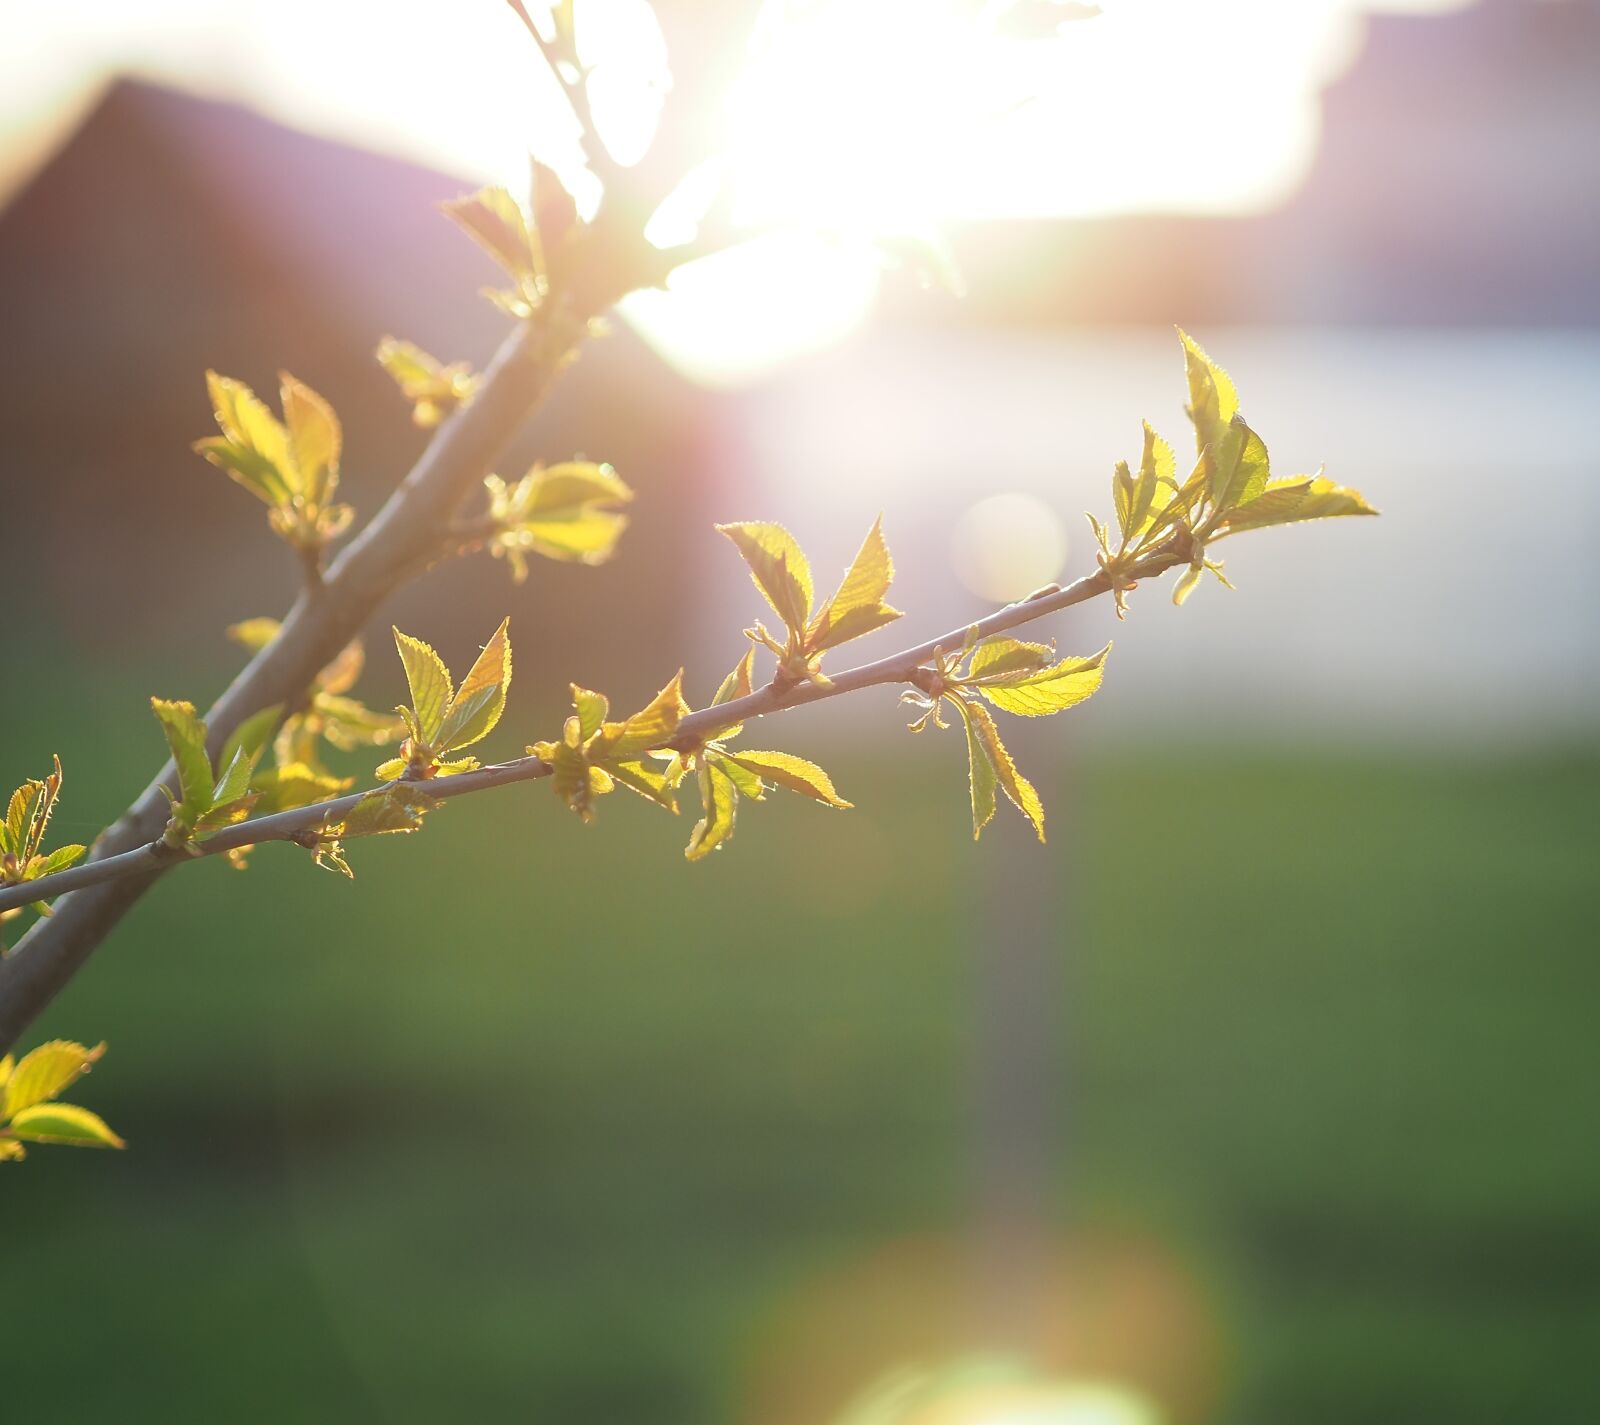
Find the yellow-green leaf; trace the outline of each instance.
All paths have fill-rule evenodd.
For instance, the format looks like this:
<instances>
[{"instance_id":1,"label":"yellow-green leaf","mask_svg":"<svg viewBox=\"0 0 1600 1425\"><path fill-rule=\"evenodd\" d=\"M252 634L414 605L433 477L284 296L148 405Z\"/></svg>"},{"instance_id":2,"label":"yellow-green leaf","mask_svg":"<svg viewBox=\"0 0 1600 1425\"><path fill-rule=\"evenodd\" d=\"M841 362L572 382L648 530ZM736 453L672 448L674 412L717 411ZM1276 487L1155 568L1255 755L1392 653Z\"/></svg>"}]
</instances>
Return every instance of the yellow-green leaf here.
<instances>
[{"instance_id":1,"label":"yellow-green leaf","mask_svg":"<svg viewBox=\"0 0 1600 1425\"><path fill-rule=\"evenodd\" d=\"M503 713L512 672L512 656L506 618L483 649L454 696L436 735L436 751L452 751L475 744L493 729Z\"/></svg>"},{"instance_id":2,"label":"yellow-green leaf","mask_svg":"<svg viewBox=\"0 0 1600 1425\"><path fill-rule=\"evenodd\" d=\"M697 861L707 856L728 840L734 832L738 794L734 782L708 759L702 761L698 776L704 814L694 827L685 854L687 861Z\"/></svg>"},{"instance_id":3,"label":"yellow-green leaf","mask_svg":"<svg viewBox=\"0 0 1600 1425\"><path fill-rule=\"evenodd\" d=\"M1092 657L1068 657L1051 666L1000 682L980 684L977 690L994 706L1017 715L1030 716L1046 716L1065 710L1085 700L1098 690L1102 682L1104 664L1111 647L1109 643Z\"/></svg>"},{"instance_id":4,"label":"yellow-green leaf","mask_svg":"<svg viewBox=\"0 0 1600 1425\"><path fill-rule=\"evenodd\" d=\"M85 1073L103 1056L106 1047L103 1042L91 1048L72 1041L56 1040L39 1046L19 1060L4 1081L3 1109L0 1119L9 1118L33 1106L53 1099Z\"/></svg>"},{"instance_id":5,"label":"yellow-green leaf","mask_svg":"<svg viewBox=\"0 0 1600 1425\"><path fill-rule=\"evenodd\" d=\"M661 745L673 736L681 719L689 710L682 696L682 669L674 677L647 706L624 721L605 724L592 743L592 753L596 760L627 760L642 752Z\"/></svg>"},{"instance_id":6,"label":"yellow-green leaf","mask_svg":"<svg viewBox=\"0 0 1600 1425\"><path fill-rule=\"evenodd\" d=\"M122 1148L126 1144L99 1116L88 1110L72 1105L53 1103L24 1110L13 1119L7 1129L19 1139L28 1142L86 1147Z\"/></svg>"},{"instance_id":7,"label":"yellow-green leaf","mask_svg":"<svg viewBox=\"0 0 1600 1425\"><path fill-rule=\"evenodd\" d=\"M1189 394L1188 414L1196 429L1197 450L1218 444L1239 409L1237 392L1231 379L1223 368L1216 364L1188 334L1180 329L1178 333L1184 348Z\"/></svg>"},{"instance_id":8,"label":"yellow-green leaf","mask_svg":"<svg viewBox=\"0 0 1600 1425\"><path fill-rule=\"evenodd\" d=\"M746 522L715 526L737 547L749 568L753 582L793 635L803 638L811 613L813 588L809 563L792 535L780 525L760 522Z\"/></svg>"},{"instance_id":9,"label":"yellow-green leaf","mask_svg":"<svg viewBox=\"0 0 1600 1425\"><path fill-rule=\"evenodd\" d=\"M285 429L247 385L208 370L207 383L217 424L223 433L222 439L210 438L196 443L195 449L271 506L285 505L297 488Z\"/></svg>"},{"instance_id":10,"label":"yellow-green leaf","mask_svg":"<svg viewBox=\"0 0 1600 1425\"><path fill-rule=\"evenodd\" d=\"M209 810L212 800L213 775L205 749L206 727L197 719L195 707L187 701L171 701L151 697L151 707L161 724L178 772L180 788L180 802L191 821Z\"/></svg>"},{"instance_id":11,"label":"yellow-green leaf","mask_svg":"<svg viewBox=\"0 0 1600 1425\"><path fill-rule=\"evenodd\" d=\"M967 676L963 681L975 682L982 679L1009 678L1030 674L1045 666L1053 653L1051 646L1016 639L1006 635L996 635L984 639L973 648Z\"/></svg>"},{"instance_id":12,"label":"yellow-green leaf","mask_svg":"<svg viewBox=\"0 0 1600 1425\"><path fill-rule=\"evenodd\" d=\"M839 797L828 774L814 763L790 754L774 751L742 750L737 753L725 751L722 755L732 762L768 781L836 808L849 809L853 804Z\"/></svg>"},{"instance_id":13,"label":"yellow-green leaf","mask_svg":"<svg viewBox=\"0 0 1600 1425\"><path fill-rule=\"evenodd\" d=\"M996 806L996 773L985 746L976 729L973 716L974 708L963 699L953 698L954 703L963 720L969 757L969 783L973 820L974 840L978 840L982 830L993 818Z\"/></svg>"},{"instance_id":14,"label":"yellow-green leaf","mask_svg":"<svg viewBox=\"0 0 1600 1425\"><path fill-rule=\"evenodd\" d=\"M900 617L901 613L882 602L893 578L893 562L881 529L881 514L870 530L834 596L818 612L807 631L806 646L809 652L822 651L859 637Z\"/></svg>"},{"instance_id":15,"label":"yellow-green leaf","mask_svg":"<svg viewBox=\"0 0 1600 1425\"><path fill-rule=\"evenodd\" d=\"M281 396L289 450L299 477L299 489L307 501L316 506L327 505L337 489L342 437L340 422L325 399L289 373L280 372Z\"/></svg>"},{"instance_id":16,"label":"yellow-green leaf","mask_svg":"<svg viewBox=\"0 0 1600 1425\"><path fill-rule=\"evenodd\" d=\"M543 265L536 238L530 233L521 209L513 196L503 187L491 185L460 199L447 201L441 205L444 212L466 231L504 270L522 285L542 278Z\"/></svg>"},{"instance_id":17,"label":"yellow-green leaf","mask_svg":"<svg viewBox=\"0 0 1600 1425\"><path fill-rule=\"evenodd\" d=\"M1270 473L1270 463L1267 449L1260 436L1249 427L1240 416L1235 415L1225 431L1206 454L1207 476L1214 511L1224 511L1254 499L1265 489Z\"/></svg>"},{"instance_id":18,"label":"yellow-green leaf","mask_svg":"<svg viewBox=\"0 0 1600 1425\"><path fill-rule=\"evenodd\" d=\"M453 687L448 670L439 655L426 643L394 629L395 642L405 670L411 697L411 707L424 740L433 745L454 696Z\"/></svg>"},{"instance_id":19,"label":"yellow-green leaf","mask_svg":"<svg viewBox=\"0 0 1600 1425\"><path fill-rule=\"evenodd\" d=\"M377 350L377 360L399 385L403 396L412 404L413 423L427 430L439 424L446 415L471 399L480 381L464 361L444 365L414 344L385 336Z\"/></svg>"},{"instance_id":20,"label":"yellow-green leaf","mask_svg":"<svg viewBox=\"0 0 1600 1425\"><path fill-rule=\"evenodd\" d=\"M986 754L996 780L1009 798L1031 821L1040 842L1045 840L1043 806L1033 786L1018 770L1004 745L991 715L980 704L972 703L964 706L964 715L968 720L969 737L975 735Z\"/></svg>"},{"instance_id":21,"label":"yellow-green leaf","mask_svg":"<svg viewBox=\"0 0 1600 1425\"><path fill-rule=\"evenodd\" d=\"M1223 517L1220 528L1228 532L1315 519L1378 514L1359 492L1318 475L1290 477L1271 482L1257 497L1228 511Z\"/></svg>"}]
</instances>

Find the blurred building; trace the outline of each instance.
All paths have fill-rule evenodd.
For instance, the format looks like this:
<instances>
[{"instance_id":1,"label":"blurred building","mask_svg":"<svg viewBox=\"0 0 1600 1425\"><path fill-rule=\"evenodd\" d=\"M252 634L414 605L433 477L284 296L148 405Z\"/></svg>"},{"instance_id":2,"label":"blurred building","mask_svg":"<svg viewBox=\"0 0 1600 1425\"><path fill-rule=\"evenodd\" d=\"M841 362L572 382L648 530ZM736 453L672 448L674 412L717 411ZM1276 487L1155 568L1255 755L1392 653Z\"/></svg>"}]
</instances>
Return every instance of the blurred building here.
<instances>
[{"instance_id":1,"label":"blurred building","mask_svg":"<svg viewBox=\"0 0 1600 1425\"><path fill-rule=\"evenodd\" d=\"M286 606L292 573L257 504L188 449L213 426L202 374L210 366L274 394L278 369L287 368L329 397L344 420L346 495L369 515L410 465L425 440L372 351L386 332L414 340L446 359L487 360L506 324L476 292L497 278L487 259L434 208L466 186L445 175L291 131L242 109L121 81L0 216L0 379L7 415L0 473L7 559L47 592L31 601L82 648L183 646L199 663L226 654L219 631L226 621ZM611 461L637 489L636 528L624 537L626 574L543 563L531 584L513 590L503 566L478 559L438 572L402 596L394 613L447 646L471 646L509 608L527 646L538 640L567 677L599 677L581 661L597 639L627 652L604 656L605 667L630 666L647 649L676 647L682 603L671 596L687 526L700 523L694 491L703 430L698 397L624 330L589 347L507 461L505 473L579 453ZM662 593L643 602L628 595L635 579Z\"/></svg>"}]
</instances>

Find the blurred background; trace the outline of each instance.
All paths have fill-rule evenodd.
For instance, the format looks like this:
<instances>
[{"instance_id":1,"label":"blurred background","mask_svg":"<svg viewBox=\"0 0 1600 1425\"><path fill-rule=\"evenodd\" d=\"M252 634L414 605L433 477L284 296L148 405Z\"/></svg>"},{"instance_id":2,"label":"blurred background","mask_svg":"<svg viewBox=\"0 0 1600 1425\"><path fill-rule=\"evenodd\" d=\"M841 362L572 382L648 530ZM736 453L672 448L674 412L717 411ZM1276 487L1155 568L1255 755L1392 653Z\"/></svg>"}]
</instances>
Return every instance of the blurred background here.
<instances>
[{"instance_id":1,"label":"blurred background","mask_svg":"<svg viewBox=\"0 0 1600 1425\"><path fill-rule=\"evenodd\" d=\"M1146 587L1122 626L1099 604L1056 620L1067 652L1117 639L1104 694L1063 720L1005 730L1052 816L1046 849L1009 812L972 846L959 737L906 738L890 690L836 701L746 736L822 760L857 811L773 799L706 865L680 863L688 823L613 797L586 829L537 786L452 804L416 840L356 847L354 885L268 847L246 876L206 863L153 892L38 1028L112 1047L81 1096L131 1140L121 1156L42 1151L4 1175L7 1398L34 1419L396 1422L479 1416L670 1425L1169 1425L1600 1419L1600 1156L1593 1143L1598 634L1588 538L1600 522L1600 0L1149 0L1023 9L979 44L971 0L768 4L724 119L727 188L750 229L806 222L686 270L586 350L501 473L579 453L613 462L639 493L618 559L597 570L543 563L521 588L487 560L442 570L408 589L373 630L367 701L397 701L389 617L461 663L509 610L518 674L498 756L558 727L570 679L637 706L684 661L701 702L737 657L757 599L713 520L781 519L826 579L882 510L909 619L860 650L873 658L1093 562L1082 510L1106 513L1111 462L1136 455L1142 416L1182 445L1180 322L1229 368L1281 474L1317 468L1366 492L1385 518L1265 532L1227 550L1237 594L1209 584L1181 611ZM494 272L431 208L487 179L521 185L530 146L585 191L572 133L513 16L494 1L0 0L0 530L13 641L0 758L8 786L64 757L63 838L87 840L138 791L162 752L148 694L211 701L238 662L224 625L287 606L293 571L251 502L187 449L208 428L207 365L266 388L284 366L330 397L344 418L349 496L370 513L423 444L371 350L385 332L482 363L504 323L475 293ZM665 78L662 42L641 2L577 0L603 119L619 153L642 146ZM737 0L664 3L684 64L727 47ZM960 301L881 259L942 231L968 288Z\"/></svg>"}]
</instances>

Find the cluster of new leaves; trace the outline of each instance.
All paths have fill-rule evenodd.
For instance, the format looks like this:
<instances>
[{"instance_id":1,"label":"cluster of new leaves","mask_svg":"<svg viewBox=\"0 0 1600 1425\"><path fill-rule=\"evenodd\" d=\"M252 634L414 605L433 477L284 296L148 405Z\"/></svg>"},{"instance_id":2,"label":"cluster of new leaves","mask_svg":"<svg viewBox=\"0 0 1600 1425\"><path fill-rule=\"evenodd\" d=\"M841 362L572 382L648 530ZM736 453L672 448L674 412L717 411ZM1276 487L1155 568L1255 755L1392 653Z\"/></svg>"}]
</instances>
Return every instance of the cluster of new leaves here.
<instances>
[{"instance_id":1,"label":"cluster of new leaves","mask_svg":"<svg viewBox=\"0 0 1600 1425\"><path fill-rule=\"evenodd\" d=\"M944 708L953 708L962 721L967 740L974 840L995 814L997 786L1029 820L1041 842L1045 840L1043 805L1034 787L1018 770L983 699L1005 712L1028 717L1049 716L1069 709L1093 695L1100 687L1110 644L1091 657L1069 657L1054 661L1054 647L999 635L979 639L972 629L964 647L950 654L938 653L931 668L918 669L917 687L901 696L920 713L910 725L911 732L920 732L930 725L945 728Z\"/></svg>"},{"instance_id":2,"label":"cluster of new leaves","mask_svg":"<svg viewBox=\"0 0 1600 1425\"><path fill-rule=\"evenodd\" d=\"M480 379L464 361L445 365L415 345L392 337L384 337L376 352L377 360L398 384L405 399L411 403L413 424L423 429L432 429L459 406L466 404L476 392Z\"/></svg>"},{"instance_id":3,"label":"cluster of new leaves","mask_svg":"<svg viewBox=\"0 0 1600 1425\"><path fill-rule=\"evenodd\" d=\"M354 513L348 505L333 503L338 487L342 439L340 423L326 400L289 374L280 372L283 418L280 422L246 384L208 371L207 382L221 436L198 440L194 449L269 506L271 527L294 547L314 554L346 529Z\"/></svg>"},{"instance_id":4,"label":"cluster of new leaves","mask_svg":"<svg viewBox=\"0 0 1600 1425\"><path fill-rule=\"evenodd\" d=\"M54 757L54 770L43 779L27 779L14 791L8 803L4 821L0 823L0 886L17 886L66 869L85 855L86 847L80 844L65 845L46 853L43 848L46 830L58 802L63 781L63 773L59 757ZM22 906L0 913L0 924L22 913ZM41 915L50 915L49 906L43 901L37 901L30 907ZM4 935L0 933L0 953L5 950Z\"/></svg>"},{"instance_id":5,"label":"cluster of new leaves","mask_svg":"<svg viewBox=\"0 0 1600 1425\"><path fill-rule=\"evenodd\" d=\"M727 746L743 731L742 722L719 729L714 738L688 750L653 755L671 759L665 775L668 787L676 788L691 771L695 773L703 814L693 829L685 854L690 861L702 859L730 839L734 831L739 798L763 801L769 785L784 788L838 809L850 809L853 804L839 797L828 774L812 762L785 752L744 749L732 753ZM713 707L751 694L755 648L751 647L735 669L724 679L712 701Z\"/></svg>"},{"instance_id":6,"label":"cluster of new leaves","mask_svg":"<svg viewBox=\"0 0 1600 1425\"><path fill-rule=\"evenodd\" d=\"M256 766L282 708L276 706L264 710L242 723L227 740L214 767L206 749L207 728L191 702L151 698L151 708L161 725L177 770L179 793L162 786L172 812L162 840L171 848L198 854L197 840L246 818L261 798L250 789Z\"/></svg>"},{"instance_id":7,"label":"cluster of new leaves","mask_svg":"<svg viewBox=\"0 0 1600 1425\"><path fill-rule=\"evenodd\" d=\"M397 783L365 794L345 817L328 820L305 838L316 864L353 879L354 874L345 856L343 843L347 840L389 834L407 834L420 829L424 816L438 804L418 786L411 783Z\"/></svg>"},{"instance_id":8,"label":"cluster of new leaves","mask_svg":"<svg viewBox=\"0 0 1600 1425\"><path fill-rule=\"evenodd\" d=\"M682 695L681 669L645 708L620 721L609 721L610 700L602 694L571 685L575 712L565 720L560 739L530 744L525 751L551 766L554 792L585 822L593 820L595 800L622 785L676 813L676 804L664 770L648 755L672 739L683 716L690 710Z\"/></svg>"},{"instance_id":9,"label":"cluster of new leaves","mask_svg":"<svg viewBox=\"0 0 1600 1425\"><path fill-rule=\"evenodd\" d=\"M457 689L443 660L428 644L394 629L394 638L407 678L412 703L397 709L408 731L397 757L378 767L376 775L383 779L425 780L472 770L479 765L475 757L450 757L481 740L496 726L504 710L512 671L508 621L504 619Z\"/></svg>"},{"instance_id":10,"label":"cluster of new leaves","mask_svg":"<svg viewBox=\"0 0 1600 1425\"><path fill-rule=\"evenodd\" d=\"M578 217L575 203L553 170L536 160L532 163L531 220L508 190L496 185L442 205L444 212L460 225L510 277L512 286L505 289L484 289L484 295L504 312L521 320L531 319L563 281L586 226Z\"/></svg>"},{"instance_id":11,"label":"cluster of new leaves","mask_svg":"<svg viewBox=\"0 0 1600 1425\"><path fill-rule=\"evenodd\" d=\"M1316 519L1377 513L1357 491L1334 484L1320 474L1273 478L1266 445L1242 417L1237 391L1229 375L1182 331L1189 395L1187 413L1195 429L1197 460L1186 480L1178 481L1174 451L1146 422L1142 455L1137 476L1126 461L1117 463L1113 478L1113 494L1119 538L1091 514L1089 519L1100 548L1098 560L1111 582L1119 617L1125 616L1131 569L1141 557L1170 541L1189 563L1174 589L1174 603L1183 604L1207 570L1227 586L1221 563L1208 557L1208 546L1243 530Z\"/></svg>"},{"instance_id":12,"label":"cluster of new leaves","mask_svg":"<svg viewBox=\"0 0 1600 1425\"><path fill-rule=\"evenodd\" d=\"M631 502L634 494L609 465L572 461L545 468L537 465L519 480L509 483L492 473L484 480L489 497L487 548L494 557L506 559L518 584L527 578L526 555L531 552L556 560L594 565L609 559L629 519L614 507Z\"/></svg>"},{"instance_id":13,"label":"cluster of new leaves","mask_svg":"<svg viewBox=\"0 0 1600 1425\"><path fill-rule=\"evenodd\" d=\"M377 712L349 695L364 668L365 654L359 639L349 644L316 675L300 707L285 717L272 742L273 766L257 765L249 788L258 798L255 812L263 814L293 809L337 796L352 787L354 778L338 776L324 764L322 743L343 751L386 745L402 736L404 725L397 716ZM246 620L228 628L229 638L253 651L260 651L278 635L279 622L265 617ZM275 723L277 708L256 714L264 723ZM236 865L243 853L235 853Z\"/></svg>"},{"instance_id":14,"label":"cluster of new leaves","mask_svg":"<svg viewBox=\"0 0 1600 1425\"><path fill-rule=\"evenodd\" d=\"M771 523L738 523L718 525L717 529L733 542L748 566L753 582L781 621L787 637L781 643L758 621L745 635L770 651L779 659L775 680L781 687L807 681L827 685L819 665L824 652L871 632L903 615L883 601L893 577L893 563L881 529L881 517L873 525L835 594L813 613L814 590L809 562L792 535L782 526Z\"/></svg>"},{"instance_id":15,"label":"cluster of new leaves","mask_svg":"<svg viewBox=\"0 0 1600 1425\"><path fill-rule=\"evenodd\" d=\"M733 836L738 799L763 800L769 785L787 788L834 807L848 808L851 804L839 798L828 775L812 763L786 753L754 750L729 751L727 744L741 732L742 724L725 726L712 739L672 751L662 745L675 740L682 719L690 710L682 695L682 670L644 708L623 721L608 721L609 701L602 695L572 685L575 713L566 720L560 740L532 744L526 751L551 765L555 792L585 821L593 820L595 800L621 784L677 815L676 791L691 772L695 774L703 815L692 831L685 855L691 861L703 859ZM712 707L751 692L753 648L720 686Z\"/></svg>"},{"instance_id":16,"label":"cluster of new leaves","mask_svg":"<svg viewBox=\"0 0 1600 1425\"><path fill-rule=\"evenodd\" d=\"M57 1097L87 1072L106 1050L103 1043L91 1049L74 1042L57 1040L41 1045L17 1061L9 1054L0 1059L0 1162L24 1159L27 1144L59 1144L82 1147L123 1148L125 1142L95 1113L73 1105L56 1102Z\"/></svg>"}]
</instances>

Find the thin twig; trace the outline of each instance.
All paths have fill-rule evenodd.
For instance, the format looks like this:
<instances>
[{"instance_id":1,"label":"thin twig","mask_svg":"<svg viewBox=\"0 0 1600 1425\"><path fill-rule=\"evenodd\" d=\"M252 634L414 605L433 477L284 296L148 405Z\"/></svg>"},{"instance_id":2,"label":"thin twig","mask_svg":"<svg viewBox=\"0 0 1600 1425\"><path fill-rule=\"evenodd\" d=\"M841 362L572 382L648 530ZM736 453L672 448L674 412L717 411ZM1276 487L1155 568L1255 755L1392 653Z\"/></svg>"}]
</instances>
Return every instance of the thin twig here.
<instances>
[{"instance_id":1,"label":"thin twig","mask_svg":"<svg viewBox=\"0 0 1600 1425\"><path fill-rule=\"evenodd\" d=\"M595 121L588 93L586 74L580 72L576 81L569 81L562 69L562 62L552 45L540 31L521 0L506 0L532 37L546 65L561 89L580 128L580 140L586 160L592 172L607 186L623 171L606 148Z\"/></svg>"},{"instance_id":2,"label":"thin twig","mask_svg":"<svg viewBox=\"0 0 1600 1425\"><path fill-rule=\"evenodd\" d=\"M1101 571L1054 591L1035 595L930 640L831 677L827 683L771 684L746 696L685 715L663 749L692 750L712 739L717 731L734 724L878 685L914 682L916 671L940 652L951 653L973 637L982 638L1020 627L1110 591L1111 582ZM370 791L234 824L209 837L188 854L157 842L17 886L0 888L0 910L127 877L148 875L184 862L271 841L301 842L343 820ZM531 756L428 782L413 784L440 801L550 775L551 766ZM1132 579L1155 576L1183 560L1171 546L1161 546L1128 571Z\"/></svg>"}]
</instances>

